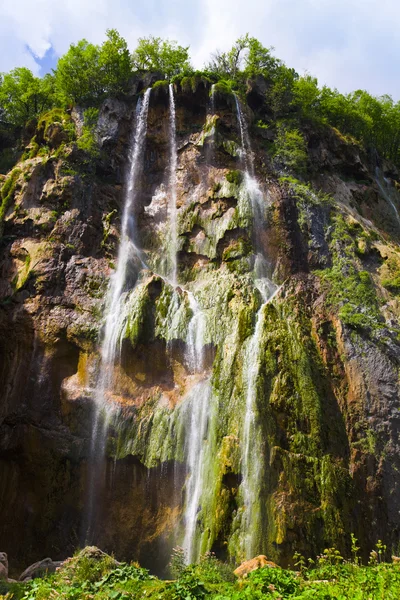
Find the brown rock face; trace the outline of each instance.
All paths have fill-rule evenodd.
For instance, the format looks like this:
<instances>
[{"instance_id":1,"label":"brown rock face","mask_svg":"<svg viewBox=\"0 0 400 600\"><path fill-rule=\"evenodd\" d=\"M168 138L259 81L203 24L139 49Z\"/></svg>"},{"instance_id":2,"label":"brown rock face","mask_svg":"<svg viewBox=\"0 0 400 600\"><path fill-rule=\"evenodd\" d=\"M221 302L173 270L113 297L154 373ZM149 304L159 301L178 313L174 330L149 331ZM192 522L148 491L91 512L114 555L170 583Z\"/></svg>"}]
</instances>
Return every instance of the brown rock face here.
<instances>
[{"instance_id":1,"label":"brown rock face","mask_svg":"<svg viewBox=\"0 0 400 600\"><path fill-rule=\"evenodd\" d=\"M239 538L243 531L243 433L249 388L248 349L253 341L262 298L254 280L255 254L265 256L268 274L280 290L263 308L254 389L257 426L259 481L254 500L261 524L252 558L237 569L238 577L270 563L263 553L286 566L296 550L312 556L335 543L344 554L350 550L350 532L354 531L367 555L378 538L395 545L400 534L399 303L398 288L400 226L376 183L374 168L361 150L334 131L302 126L309 156L308 182L283 182L272 158L276 124L270 119L268 128L254 125L272 113L265 105L266 81L250 82L244 114L249 126L256 177L264 208L256 226L246 189L235 100L230 94L215 92L215 115L211 115L209 81L175 87L178 166L176 175L178 288L170 284L170 156L168 87L157 86L150 98L145 150L132 215L140 256L127 276L113 390L107 390L107 402L116 407L96 470L92 519L89 527L87 504L93 464L94 396L99 377L107 291L117 256L131 137L137 98L147 83L135 82L131 97L107 100L101 108L97 132L98 156L90 156L69 141L60 122L46 128L51 153L22 161L0 244L0 546L9 554L14 572L47 555L62 560L84 542L89 528L97 545L121 560L136 560L160 573L167 565L172 547L183 540L190 468L187 452L192 430L188 415L197 405L189 393L210 384L210 411L199 452L204 458L202 495L195 510L198 549L241 561L246 555ZM193 368L193 297L206 316L201 346L202 368ZM79 136L83 115L76 109L72 115Z\"/></svg>"}]
</instances>

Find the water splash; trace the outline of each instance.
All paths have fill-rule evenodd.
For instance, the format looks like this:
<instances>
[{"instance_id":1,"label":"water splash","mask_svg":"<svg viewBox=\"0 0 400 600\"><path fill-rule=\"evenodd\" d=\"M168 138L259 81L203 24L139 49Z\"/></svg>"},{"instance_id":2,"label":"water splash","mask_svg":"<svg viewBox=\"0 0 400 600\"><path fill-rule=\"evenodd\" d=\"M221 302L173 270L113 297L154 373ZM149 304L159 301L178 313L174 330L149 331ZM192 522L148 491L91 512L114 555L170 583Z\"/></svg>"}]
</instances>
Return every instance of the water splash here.
<instances>
[{"instance_id":1,"label":"water splash","mask_svg":"<svg viewBox=\"0 0 400 600\"><path fill-rule=\"evenodd\" d=\"M187 464L189 468L189 474L186 485L186 503L184 515L185 532L182 546L185 552L185 558L188 564L197 559L197 551L196 536L197 520L204 484L204 473L206 464L207 434L211 397L211 386L209 380L203 380L192 389L186 401L186 416L188 420L187 435Z\"/></svg>"},{"instance_id":2,"label":"water splash","mask_svg":"<svg viewBox=\"0 0 400 600\"><path fill-rule=\"evenodd\" d=\"M177 155L176 132L176 115L174 95L173 84L169 84L169 138L170 154L169 177L169 206L168 204L170 227L170 246L169 250L170 256L170 272L169 276L174 286L177 284L177 195L177 165L178 159Z\"/></svg>"},{"instance_id":3,"label":"water splash","mask_svg":"<svg viewBox=\"0 0 400 600\"><path fill-rule=\"evenodd\" d=\"M147 128L147 119L151 89L149 88L145 93L143 98L138 101L135 118L136 123L132 134L130 163L126 181L126 189L122 221L120 242L117 261L117 268L110 280L110 284L106 306L106 318L101 351L99 375L94 395L94 414L93 418L89 465L89 475L85 530L85 542L90 543L94 534L94 502L96 494L100 491L104 477L104 459L107 434L111 417L116 408L109 403L113 382L114 366L117 358L119 345L118 335L121 330L121 319L124 315L123 306L125 291L134 287L137 280L138 272L143 264L142 256L137 244L137 234L135 218L135 203L138 179L142 169Z\"/></svg>"}]
</instances>

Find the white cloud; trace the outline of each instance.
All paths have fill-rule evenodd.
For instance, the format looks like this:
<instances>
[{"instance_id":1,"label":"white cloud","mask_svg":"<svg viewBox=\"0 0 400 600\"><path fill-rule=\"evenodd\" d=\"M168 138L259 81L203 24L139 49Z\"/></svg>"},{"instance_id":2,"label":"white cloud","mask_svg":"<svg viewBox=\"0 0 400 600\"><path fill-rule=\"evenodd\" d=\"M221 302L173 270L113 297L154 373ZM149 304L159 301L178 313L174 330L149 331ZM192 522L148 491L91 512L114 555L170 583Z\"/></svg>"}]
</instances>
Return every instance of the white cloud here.
<instances>
[{"instance_id":1,"label":"white cloud","mask_svg":"<svg viewBox=\"0 0 400 600\"><path fill-rule=\"evenodd\" d=\"M390 93L396 98L400 98L400 82L397 76L397 68L400 58L400 39L398 35L398 25L400 21L400 4L395 0L381 0L378 7L375 0L86 0L0 0L0 70L5 71L17 66L25 65L38 72L36 64L27 50L28 45L40 59L51 45L59 56L66 51L70 43L84 37L97 43L103 40L106 28L116 27L133 48L138 37L150 34L177 39L181 44L190 45L194 64L201 67L215 48L228 49L237 37L247 32L259 39L267 46L274 46L276 55L301 72L306 70L318 77L319 81L346 91L363 87L376 94Z\"/></svg>"}]
</instances>

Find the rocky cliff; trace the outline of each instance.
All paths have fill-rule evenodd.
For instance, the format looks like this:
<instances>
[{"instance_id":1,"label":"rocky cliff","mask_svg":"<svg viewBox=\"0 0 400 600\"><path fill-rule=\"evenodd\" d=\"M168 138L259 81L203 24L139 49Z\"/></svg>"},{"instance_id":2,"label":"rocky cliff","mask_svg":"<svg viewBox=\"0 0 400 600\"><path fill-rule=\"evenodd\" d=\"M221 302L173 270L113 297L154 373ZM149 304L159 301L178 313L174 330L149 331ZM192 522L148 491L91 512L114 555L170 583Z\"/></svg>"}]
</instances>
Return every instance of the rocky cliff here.
<instances>
[{"instance_id":1,"label":"rocky cliff","mask_svg":"<svg viewBox=\"0 0 400 600\"><path fill-rule=\"evenodd\" d=\"M399 383L400 204L397 197L398 173L389 165L367 156L359 144L327 126L301 123L307 150L306 175L300 176L274 152L278 127L266 103L260 81L249 82L246 97L239 100L227 90L195 78L174 85L177 166L171 177L171 96L167 84L154 84L150 97L142 167L137 176L132 214L138 251L134 265L126 274L121 309L116 322L118 355L113 364L112 389L106 389L107 415L102 448L94 455L93 428L99 413L95 398L103 362L99 354L107 308L107 288L116 264L137 100L147 82L136 81L131 96L106 101L101 107L91 153L77 147L76 138L84 135L81 111L54 111L26 133L26 153L2 182L3 221L0 253L0 516L0 546L19 567L46 555L61 559L85 541L89 529L91 541L118 557L163 569L173 546L182 543L192 559L210 548L220 556L238 559L260 552L285 565L296 550L312 556L331 544L348 553L352 531L367 551L380 538L397 544L400 524ZM264 264L262 277L256 270L259 256ZM268 281L269 293L264 295L260 281ZM176 281L171 277L176 256Z\"/></svg>"}]
</instances>

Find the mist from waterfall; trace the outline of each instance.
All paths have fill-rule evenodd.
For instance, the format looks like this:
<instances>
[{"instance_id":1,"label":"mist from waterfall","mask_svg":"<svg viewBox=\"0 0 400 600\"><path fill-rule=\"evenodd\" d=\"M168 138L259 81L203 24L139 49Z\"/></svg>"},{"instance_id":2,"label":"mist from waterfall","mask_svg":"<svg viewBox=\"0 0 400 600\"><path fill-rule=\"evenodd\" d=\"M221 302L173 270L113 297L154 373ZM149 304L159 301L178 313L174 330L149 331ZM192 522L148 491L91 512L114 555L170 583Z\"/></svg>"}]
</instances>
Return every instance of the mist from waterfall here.
<instances>
[{"instance_id":1,"label":"mist from waterfall","mask_svg":"<svg viewBox=\"0 0 400 600\"><path fill-rule=\"evenodd\" d=\"M139 271L143 264L140 250L138 248L135 215L135 201L137 194L138 177L142 171L147 128L147 120L151 89L150 87L137 104L131 143L131 152L125 187L125 194L116 272L111 276L106 305L106 314L98 378L94 394L94 413L92 426L89 465L89 475L87 501L84 527L85 543L91 543L94 533L94 504L96 496L101 490L104 483L104 459L108 428L111 416L115 409L110 402L113 384L114 366L118 357L120 320L123 313L124 293L135 286Z\"/></svg>"}]
</instances>

